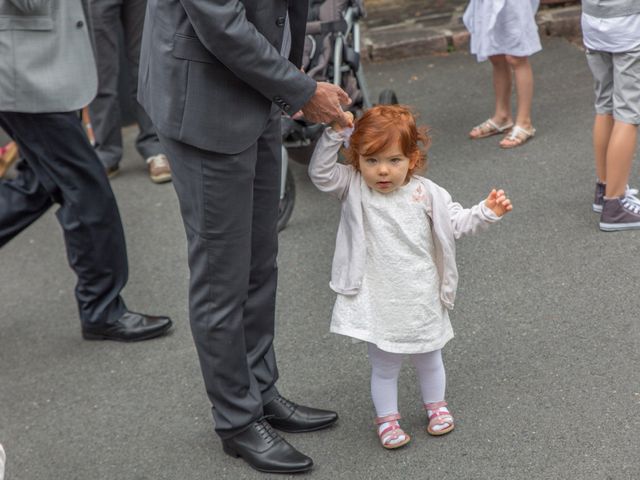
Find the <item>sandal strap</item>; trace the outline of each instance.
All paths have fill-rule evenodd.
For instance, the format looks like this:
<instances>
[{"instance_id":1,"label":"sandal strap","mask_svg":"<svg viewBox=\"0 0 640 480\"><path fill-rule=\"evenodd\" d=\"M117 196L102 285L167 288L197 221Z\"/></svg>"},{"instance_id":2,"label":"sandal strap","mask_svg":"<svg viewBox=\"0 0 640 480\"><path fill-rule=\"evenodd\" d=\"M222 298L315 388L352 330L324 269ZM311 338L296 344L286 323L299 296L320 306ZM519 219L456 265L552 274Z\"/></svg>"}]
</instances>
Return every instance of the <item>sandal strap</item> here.
<instances>
[{"instance_id":1,"label":"sandal strap","mask_svg":"<svg viewBox=\"0 0 640 480\"><path fill-rule=\"evenodd\" d=\"M506 137L507 140L516 141L523 141L529 138L534 136L536 131L533 127L529 130L526 129L518 125L514 125L510 133Z\"/></svg>"},{"instance_id":2,"label":"sandal strap","mask_svg":"<svg viewBox=\"0 0 640 480\"><path fill-rule=\"evenodd\" d=\"M378 426L379 425L387 422L396 421L402 418L401 417L399 413L394 413L396 414L392 414L382 417L376 417L375 422Z\"/></svg>"},{"instance_id":3,"label":"sandal strap","mask_svg":"<svg viewBox=\"0 0 640 480\"><path fill-rule=\"evenodd\" d=\"M389 432L387 428L385 431L380 433L380 441L383 445L387 445L391 440L397 440L401 435L408 436L401 428L395 428Z\"/></svg>"},{"instance_id":4,"label":"sandal strap","mask_svg":"<svg viewBox=\"0 0 640 480\"><path fill-rule=\"evenodd\" d=\"M425 403L424 406L425 409L435 411L433 410L437 410L440 408L449 406L447 402L443 400L443 401L434 402L430 403Z\"/></svg>"},{"instance_id":5,"label":"sandal strap","mask_svg":"<svg viewBox=\"0 0 640 480\"><path fill-rule=\"evenodd\" d=\"M448 412L446 413L433 413L429 418L429 423L430 425L434 424L453 423L453 416Z\"/></svg>"},{"instance_id":6,"label":"sandal strap","mask_svg":"<svg viewBox=\"0 0 640 480\"><path fill-rule=\"evenodd\" d=\"M513 122L508 122L501 126L497 124L490 118L472 128L477 129L483 132L488 132L495 131L501 133L513 127Z\"/></svg>"}]
</instances>

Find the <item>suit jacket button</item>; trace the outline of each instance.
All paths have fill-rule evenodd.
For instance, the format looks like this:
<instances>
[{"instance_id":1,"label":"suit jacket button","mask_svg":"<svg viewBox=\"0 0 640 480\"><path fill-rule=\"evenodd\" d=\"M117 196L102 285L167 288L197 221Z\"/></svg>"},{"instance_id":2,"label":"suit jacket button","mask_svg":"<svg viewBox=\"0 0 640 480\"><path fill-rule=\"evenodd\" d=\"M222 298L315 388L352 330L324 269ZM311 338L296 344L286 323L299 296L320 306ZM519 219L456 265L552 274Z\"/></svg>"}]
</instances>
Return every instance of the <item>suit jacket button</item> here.
<instances>
[{"instance_id":1,"label":"suit jacket button","mask_svg":"<svg viewBox=\"0 0 640 480\"><path fill-rule=\"evenodd\" d=\"M84 22L80 20L76 23L76 27L78 28L82 28L84 26Z\"/></svg>"},{"instance_id":2,"label":"suit jacket button","mask_svg":"<svg viewBox=\"0 0 640 480\"><path fill-rule=\"evenodd\" d=\"M285 17L278 17L276 21L276 25L279 27L283 27L285 24Z\"/></svg>"}]
</instances>

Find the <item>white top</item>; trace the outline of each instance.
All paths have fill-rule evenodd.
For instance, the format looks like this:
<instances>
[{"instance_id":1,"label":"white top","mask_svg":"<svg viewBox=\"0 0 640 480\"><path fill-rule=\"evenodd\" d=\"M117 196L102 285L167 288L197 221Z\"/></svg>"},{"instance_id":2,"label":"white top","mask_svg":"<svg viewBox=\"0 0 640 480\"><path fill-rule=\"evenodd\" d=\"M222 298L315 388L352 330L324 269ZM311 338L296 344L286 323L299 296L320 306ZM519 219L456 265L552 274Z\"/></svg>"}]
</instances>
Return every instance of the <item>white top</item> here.
<instances>
[{"instance_id":1,"label":"white top","mask_svg":"<svg viewBox=\"0 0 640 480\"><path fill-rule=\"evenodd\" d=\"M426 189L418 179L412 178L408 184L391 193L383 194L371 189L361 180L362 207L366 249L366 261L361 287L356 295L338 294L334 307L330 331L373 343L382 350L395 353L422 353L440 349L454 336L447 310L440 299L440 279L434 258L434 243L430 220L425 203Z\"/></svg>"},{"instance_id":2,"label":"white top","mask_svg":"<svg viewBox=\"0 0 640 480\"><path fill-rule=\"evenodd\" d=\"M625 16L606 18L600 18L589 15L583 12L582 15L582 22L583 40L585 47L591 50L615 53L631 51L640 47L640 14L634 14Z\"/></svg>"},{"instance_id":3,"label":"white top","mask_svg":"<svg viewBox=\"0 0 640 480\"><path fill-rule=\"evenodd\" d=\"M471 53L476 55L479 62L484 61L490 56L504 54L522 57L528 57L542 49L535 19L535 14L539 5L539 0L471 0L463 16L463 22L471 34L470 43Z\"/></svg>"}]
</instances>

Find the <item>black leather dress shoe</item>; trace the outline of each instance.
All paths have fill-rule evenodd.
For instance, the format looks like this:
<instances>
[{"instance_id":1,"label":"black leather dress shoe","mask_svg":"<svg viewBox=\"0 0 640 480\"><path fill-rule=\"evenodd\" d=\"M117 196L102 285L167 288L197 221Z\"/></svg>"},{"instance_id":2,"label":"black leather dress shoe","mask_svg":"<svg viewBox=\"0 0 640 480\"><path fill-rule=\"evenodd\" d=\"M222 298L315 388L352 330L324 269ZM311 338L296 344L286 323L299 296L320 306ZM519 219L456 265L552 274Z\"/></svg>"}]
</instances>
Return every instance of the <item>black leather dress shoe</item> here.
<instances>
[{"instance_id":1,"label":"black leather dress shoe","mask_svg":"<svg viewBox=\"0 0 640 480\"><path fill-rule=\"evenodd\" d=\"M283 431L292 433L307 432L318 430L328 427L335 423L338 418L338 414L333 411L319 409L298 405L279 395L262 408L267 420L273 427Z\"/></svg>"},{"instance_id":2,"label":"black leather dress shoe","mask_svg":"<svg viewBox=\"0 0 640 480\"><path fill-rule=\"evenodd\" d=\"M313 467L312 459L298 451L275 432L265 420L258 420L250 425L247 429L235 436L222 441L224 451L234 457L240 457L257 470L268 473L280 473L284 474L291 473L306 472Z\"/></svg>"},{"instance_id":3,"label":"black leather dress shoe","mask_svg":"<svg viewBox=\"0 0 640 480\"><path fill-rule=\"evenodd\" d=\"M172 321L167 317L158 317L127 311L114 324L92 327L83 327L82 335L85 340L111 340L128 342L146 340L162 335L168 331L172 325Z\"/></svg>"}]
</instances>

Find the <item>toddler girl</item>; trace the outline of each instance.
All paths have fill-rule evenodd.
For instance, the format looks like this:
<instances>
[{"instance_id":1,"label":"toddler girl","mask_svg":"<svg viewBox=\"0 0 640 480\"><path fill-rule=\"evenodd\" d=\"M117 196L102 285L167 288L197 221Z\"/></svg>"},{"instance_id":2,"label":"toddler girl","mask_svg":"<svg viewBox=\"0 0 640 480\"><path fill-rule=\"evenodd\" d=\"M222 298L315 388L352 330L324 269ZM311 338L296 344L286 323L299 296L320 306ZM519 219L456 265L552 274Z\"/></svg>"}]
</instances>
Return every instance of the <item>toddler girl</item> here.
<instances>
[{"instance_id":1,"label":"toddler girl","mask_svg":"<svg viewBox=\"0 0 640 480\"><path fill-rule=\"evenodd\" d=\"M501 148L513 148L523 144L536 134L531 121L531 107L533 95L533 76L528 57L542 49L535 20L535 14L539 5L539 0L471 0L463 16L464 23L471 35L471 53L475 54L479 62L489 59L493 67L493 83L495 95L495 110L492 117L472 129L469 134L470 138L477 139L503 133L507 133L500 143ZM515 125L512 119L510 102L511 98L512 70L515 77L518 104Z\"/></svg>"},{"instance_id":2,"label":"toddler girl","mask_svg":"<svg viewBox=\"0 0 640 480\"><path fill-rule=\"evenodd\" d=\"M315 150L309 166L310 178L319 189L337 196L342 204L331 277L331 288L338 293L331 321L331 331L367 342L369 358L372 366L371 392L377 416L378 434L383 447L390 449L405 445L411 439L398 424L397 382L403 358L408 354L417 369L424 404L428 417L428 433L439 436L454 429L454 422L445 402L445 374L440 350L454 336L447 312L453 307L457 282L454 240L465 234L478 232L513 208L503 190L493 190L485 200L468 210L454 202L446 191L429 180L416 174L426 163L419 144L426 150L430 141L424 130L417 127L414 116L405 106L380 105L370 109L356 122L346 152L349 164L337 164L338 151L350 133L335 126L326 129Z\"/></svg>"}]
</instances>

